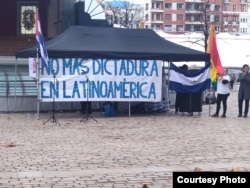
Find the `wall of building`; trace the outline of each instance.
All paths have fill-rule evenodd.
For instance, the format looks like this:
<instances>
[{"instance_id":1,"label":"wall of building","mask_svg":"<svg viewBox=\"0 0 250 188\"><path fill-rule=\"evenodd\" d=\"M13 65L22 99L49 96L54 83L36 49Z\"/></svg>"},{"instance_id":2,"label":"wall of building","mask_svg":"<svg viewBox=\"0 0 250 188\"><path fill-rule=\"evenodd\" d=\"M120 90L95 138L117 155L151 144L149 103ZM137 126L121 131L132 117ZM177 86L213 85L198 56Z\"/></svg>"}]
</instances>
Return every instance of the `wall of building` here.
<instances>
[{"instance_id":1,"label":"wall of building","mask_svg":"<svg viewBox=\"0 0 250 188\"><path fill-rule=\"evenodd\" d=\"M24 4L37 4L39 8L41 22L43 23L42 28L44 32L44 36L47 36L47 18L48 20L47 11L47 7L49 0L37 1L39 0L25 0L27 1L21 0L13 0L3 1L4 0L0 1L0 23L1 25L0 36L20 36L19 29L20 15L19 6L20 6Z\"/></svg>"},{"instance_id":2,"label":"wall of building","mask_svg":"<svg viewBox=\"0 0 250 188\"><path fill-rule=\"evenodd\" d=\"M64 31L70 26L75 24L75 6L76 0L52 0L48 5L48 33L47 37L50 38L52 38L56 36Z\"/></svg>"},{"instance_id":3,"label":"wall of building","mask_svg":"<svg viewBox=\"0 0 250 188\"><path fill-rule=\"evenodd\" d=\"M237 34L245 34L245 32L249 26L250 18L247 18L247 23L243 22L241 18L249 17L249 6L250 0L216 0L212 1L206 0L202 1L190 0L145 0L145 27L150 28L156 30L162 30L173 33L177 32L195 32L204 30L204 24L206 19L207 24L213 23L217 31L227 32ZM154 18L156 14L160 14L163 22L155 23ZM162 3L162 10L155 10L153 6L157 3L159 4ZM187 4L192 5L190 10L187 6ZM203 9L207 6L210 7L207 9ZM179 6L183 3L183 7ZM197 6L198 3L202 6Z\"/></svg>"}]
</instances>

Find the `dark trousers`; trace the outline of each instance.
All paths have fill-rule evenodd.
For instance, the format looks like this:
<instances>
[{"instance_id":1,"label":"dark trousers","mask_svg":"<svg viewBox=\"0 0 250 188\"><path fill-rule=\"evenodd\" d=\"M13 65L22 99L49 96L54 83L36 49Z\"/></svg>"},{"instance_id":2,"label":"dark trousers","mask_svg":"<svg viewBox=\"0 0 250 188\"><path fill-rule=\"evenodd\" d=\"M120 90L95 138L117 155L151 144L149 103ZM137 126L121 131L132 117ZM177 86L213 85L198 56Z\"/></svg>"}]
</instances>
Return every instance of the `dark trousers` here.
<instances>
[{"instance_id":1,"label":"dark trousers","mask_svg":"<svg viewBox=\"0 0 250 188\"><path fill-rule=\"evenodd\" d=\"M234 81L230 81L230 86L233 91Z\"/></svg>"},{"instance_id":2,"label":"dark trousers","mask_svg":"<svg viewBox=\"0 0 250 188\"><path fill-rule=\"evenodd\" d=\"M244 99L238 99L238 102L239 114L242 115L243 103ZM249 99L245 99L245 107L244 114L247 115L248 114L249 106Z\"/></svg>"},{"instance_id":3,"label":"dark trousers","mask_svg":"<svg viewBox=\"0 0 250 188\"><path fill-rule=\"evenodd\" d=\"M216 113L218 116L221 106L221 102L223 106L223 115L226 115L227 107L227 99L229 95L230 94L218 94L217 96L216 109Z\"/></svg>"},{"instance_id":4,"label":"dark trousers","mask_svg":"<svg viewBox=\"0 0 250 188\"><path fill-rule=\"evenodd\" d=\"M179 112L179 108L180 104L179 105L180 101L181 97L180 98L181 94L177 92L176 93L175 107L175 113Z\"/></svg>"}]
</instances>

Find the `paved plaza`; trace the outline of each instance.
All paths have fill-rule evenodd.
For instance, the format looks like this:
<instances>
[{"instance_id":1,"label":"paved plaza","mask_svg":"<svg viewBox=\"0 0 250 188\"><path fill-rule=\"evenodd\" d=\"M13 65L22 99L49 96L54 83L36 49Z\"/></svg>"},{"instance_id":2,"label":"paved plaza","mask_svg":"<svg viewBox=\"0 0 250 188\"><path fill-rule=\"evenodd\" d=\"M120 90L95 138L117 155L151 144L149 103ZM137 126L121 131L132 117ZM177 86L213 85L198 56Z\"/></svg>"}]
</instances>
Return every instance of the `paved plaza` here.
<instances>
[{"instance_id":1,"label":"paved plaza","mask_svg":"<svg viewBox=\"0 0 250 188\"><path fill-rule=\"evenodd\" d=\"M38 121L32 113L29 118L26 113L0 114L1 131L0 136L0 188L37 188L116 188L136 188L142 184L146 184L151 188L172 188L172 171L193 171L197 166L205 171L229 171L236 166L241 171L250 171L250 118L238 118L237 99L237 91L233 91L229 97L227 118L213 118L209 116L209 110L211 114L215 112L215 105L203 105L203 110L200 116L196 113L192 116L172 113L173 109L169 113L123 116L108 118L102 116L99 112L92 115L97 121L91 120L81 122L83 115L77 112L71 113L56 113L56 117L61 125L50 122L44 123L51 114L41 113Z\"/></svg>"}]
</instances>

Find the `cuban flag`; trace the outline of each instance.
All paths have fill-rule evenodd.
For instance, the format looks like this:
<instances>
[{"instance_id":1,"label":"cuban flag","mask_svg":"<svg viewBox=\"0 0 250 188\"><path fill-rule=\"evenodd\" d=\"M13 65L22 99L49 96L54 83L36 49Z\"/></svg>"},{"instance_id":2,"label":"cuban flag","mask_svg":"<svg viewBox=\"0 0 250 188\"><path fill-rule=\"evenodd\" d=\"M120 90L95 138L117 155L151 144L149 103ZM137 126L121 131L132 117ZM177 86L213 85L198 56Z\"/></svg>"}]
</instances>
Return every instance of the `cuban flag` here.
<instances>
[{"instance_id":1,"label":"cuban flag","mask_svg":"<svg viewBox=\"0 0 250 188\"><path fill-rule=\"evenodd\" d=\"M49 59L46 48L45 49L45 45L42 32L41 27L39 15L38 10L37 8L35 20L36 26L36 46L40 53L41 59L41 67L45 67L48 66L49 60Z\"/></svg>"},{"instance_id":2,"label":"cuban flag","mask_svg":"<svg viewBox=\"0 0 250 188\"><path fill-rule=\"evenodd\" d=\"M169 90L172 90L177 92L188 93L193 93L205 90L209 88L210 88L210 63L206 63L204 67L198 70L183 70L172 63L170 63L169 74Z\"/></svg>"}]
</instances>

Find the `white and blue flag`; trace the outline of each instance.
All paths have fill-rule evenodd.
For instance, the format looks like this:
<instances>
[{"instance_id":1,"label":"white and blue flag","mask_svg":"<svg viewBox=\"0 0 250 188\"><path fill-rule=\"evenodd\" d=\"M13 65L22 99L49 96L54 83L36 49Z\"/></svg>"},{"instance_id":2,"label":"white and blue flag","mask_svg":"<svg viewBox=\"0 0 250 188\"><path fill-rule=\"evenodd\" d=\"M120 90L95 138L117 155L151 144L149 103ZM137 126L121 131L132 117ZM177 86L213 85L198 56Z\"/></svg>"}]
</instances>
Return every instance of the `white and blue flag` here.
<instances>
[{"instance_id":1,"label":"white and blue flag","mask_svg":"<svg viewBox=\"0 0 250 188\"><path fill-rule=\"evenodd\" d=\"M210 64L206 62L205 67L204 67L198 70L183 70L172 63L170 63L169 76L169 90L172 90L177 92L190 93L194 93L200 91L206 90L206 89L210 88Z\"/></svg>"},{"instance_id":2,"label":"white and blue flag","mask_svg":"<svg viewBox=\"0 0 250 188\"><path fill-rule=\"evenodd\" d=\"M45 45L42 32L41 27L39 15L38 10L37 8L36 15L36 21L35 19L36 27L36 46L39 51L40 51L41 59L41 67L46 67L48 65L49 59L46 48L45 49Z\"/></svg>"}]
</instances>

